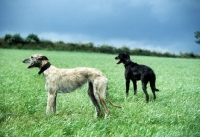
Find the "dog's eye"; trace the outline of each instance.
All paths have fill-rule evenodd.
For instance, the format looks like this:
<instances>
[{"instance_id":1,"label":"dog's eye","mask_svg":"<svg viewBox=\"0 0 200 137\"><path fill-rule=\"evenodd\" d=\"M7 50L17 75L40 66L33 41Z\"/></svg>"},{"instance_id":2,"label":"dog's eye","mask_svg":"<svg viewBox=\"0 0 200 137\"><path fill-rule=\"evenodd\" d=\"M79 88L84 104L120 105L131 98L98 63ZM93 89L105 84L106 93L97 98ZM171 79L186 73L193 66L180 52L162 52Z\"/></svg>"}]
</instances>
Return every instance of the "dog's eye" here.
<instances>
[{"instance_id":1,"label":"dog's eye","mask_svg":"<svg viewBox=\"0 0 200 137\"><path fill-rule=\"evenodd\" d=\"M33 58L33 56L30 57Z\"/></svg>"}]
</instances>

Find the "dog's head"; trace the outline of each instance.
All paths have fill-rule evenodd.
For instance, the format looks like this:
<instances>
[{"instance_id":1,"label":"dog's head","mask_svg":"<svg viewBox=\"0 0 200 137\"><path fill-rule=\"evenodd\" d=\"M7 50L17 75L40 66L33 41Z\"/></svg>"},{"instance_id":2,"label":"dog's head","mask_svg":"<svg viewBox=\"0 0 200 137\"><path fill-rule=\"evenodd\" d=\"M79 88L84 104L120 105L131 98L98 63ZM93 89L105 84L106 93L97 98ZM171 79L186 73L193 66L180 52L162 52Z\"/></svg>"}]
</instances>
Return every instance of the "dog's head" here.
<instances>
[{"instance_id":1,"label":"dog's head","mask_svg":"<svg viewBox=\"0 0 200 137\"><path fill-rule=\"evenodd\" d=\"M35 54L33 55L29 58L28 58L21 62L26 63L30 63L30 65L26 68L31 68L38 67L38 68L42 67L43 63L41 62L46 61L48 61L48 58L47 57L42 55L43 54Z\"/></svg>"},{"instance_id":2,"label":"dog's head","mask_svg":"<svg viewBox=\"0 0 200 137\"><path fill-rule=\"evenodd\" d=\"M122 53L115 57L116 60L119 60L116 64L124 63L129 60L130 60L130 56L128 54Z\"/></svg>"}]
</instances>

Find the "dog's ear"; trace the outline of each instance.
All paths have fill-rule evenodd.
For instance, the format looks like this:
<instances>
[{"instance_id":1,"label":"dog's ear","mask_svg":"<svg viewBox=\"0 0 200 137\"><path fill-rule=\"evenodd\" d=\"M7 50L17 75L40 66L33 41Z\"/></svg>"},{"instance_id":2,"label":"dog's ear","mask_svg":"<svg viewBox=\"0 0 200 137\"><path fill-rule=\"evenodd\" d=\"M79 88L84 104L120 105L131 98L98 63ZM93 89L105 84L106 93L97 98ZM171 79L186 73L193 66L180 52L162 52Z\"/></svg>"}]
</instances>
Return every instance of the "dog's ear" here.
<instances>
[{"instance_id":1,"label":"dog's ear","mask_svg":"<svg viewBox=\"0 0 200 137\"><path fill-rule=\"evenodd\" d=\"M47 60L49 59L45 56L42 56L42 60Z\"/></svg>"},{"instance_id":2,"label":"dog's ear","mask_svg":"<svg viewBox=\"0 0 200 137\"><path fill-rule=\"evenodd\" d=\"M42 56L37 59L41 60L47 60L49 59L45 56Z\"/></svg>"},{"instance_id":3,"label":"dog's ear","mask_svg":"<svg viewBox=\"0 0 200 137\"><path fill-rule=\"evenodd\" d=\"M127 58L129 58L130 60L130 58L129 54L125 54Z\"/></svg>"}]
</instances>

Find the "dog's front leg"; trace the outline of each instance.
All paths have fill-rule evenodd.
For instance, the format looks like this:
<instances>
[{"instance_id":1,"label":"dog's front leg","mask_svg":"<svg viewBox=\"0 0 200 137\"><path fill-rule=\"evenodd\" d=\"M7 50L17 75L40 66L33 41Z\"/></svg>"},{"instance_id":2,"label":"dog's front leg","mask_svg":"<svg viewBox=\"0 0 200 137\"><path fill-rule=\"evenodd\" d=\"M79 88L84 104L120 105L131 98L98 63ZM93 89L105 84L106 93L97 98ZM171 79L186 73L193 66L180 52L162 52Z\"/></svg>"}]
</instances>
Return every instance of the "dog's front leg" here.
<instances>
[{"instance_id":1,"label":"dog's front leg","mask_svg":"<svg viewBox=\"0 0 200 137\"><path fill-rule=\"evenodd\" d=\"M57 93L55 93L53 104L53 112L56 113L56 103Z\"/></svg>"},{"instance_id":2,"label":"dog's front leg","mask_svg":"<svg viewBox=\"0 0 200 137\"><path fill-rule=\"evenodd\" d=\"M126 80L126 95L128 98L129 90L130 80Z\"/></svg>"},{"instance_id":3,"label":"dog's front leg","mask_svg":"<svg viewBox=\"0 0 200 137\"><path fill-rule=\"evenodd\" d=\"M55 96L55 92L49 91L48 90L48 95L47 104L46 113L48 114L50 112L52 105L53 107L53 103Z\"/></svg>"},{"instance_id":4,"label":"dog's front leg","mask_svg":"<svg viewBox=\"0 0 200 137\"><path fill-rule=\"evenodd\" d=\"M136 80L132 80L133 85L134 89L134 95L136 95L137 91L137 81Z\"/></svg>"}]
</instances>

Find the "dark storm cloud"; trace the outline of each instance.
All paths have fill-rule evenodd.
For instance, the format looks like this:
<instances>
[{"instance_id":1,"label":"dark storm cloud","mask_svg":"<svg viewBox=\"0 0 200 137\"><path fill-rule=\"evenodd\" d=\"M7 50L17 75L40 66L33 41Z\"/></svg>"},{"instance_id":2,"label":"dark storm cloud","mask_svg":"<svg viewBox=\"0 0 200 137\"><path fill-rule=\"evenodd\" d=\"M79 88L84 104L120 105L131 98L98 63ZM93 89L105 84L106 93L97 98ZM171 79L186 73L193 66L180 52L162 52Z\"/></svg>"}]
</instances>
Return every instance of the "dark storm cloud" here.
<instances>
[{"instance_id":1,"label":"dark storm cloud","mask_svg":"<svg viewBox=\"0 0 200 137\"><path fill-rule=\"evenodd\" d=\"M125 45L131 48L137 47L155 50L177 52L191 52L200 53L200 45L195 43L194 32L200 29L200 1L196 0L178 0L180 1L172 0L153 0L149 1L143 0L95 0L97 1L89 0L60 0L56 1L52 0L36 0L32 1L20 0L4 0L0 2L0 36L3 36L7 33L19 33L22 35L26 36L31 33L35 33L44 38L57 41L60 40L67 42L92 42L95 44L109 44L113 46L121 46Z\"/></svg>"}]
</instances>

